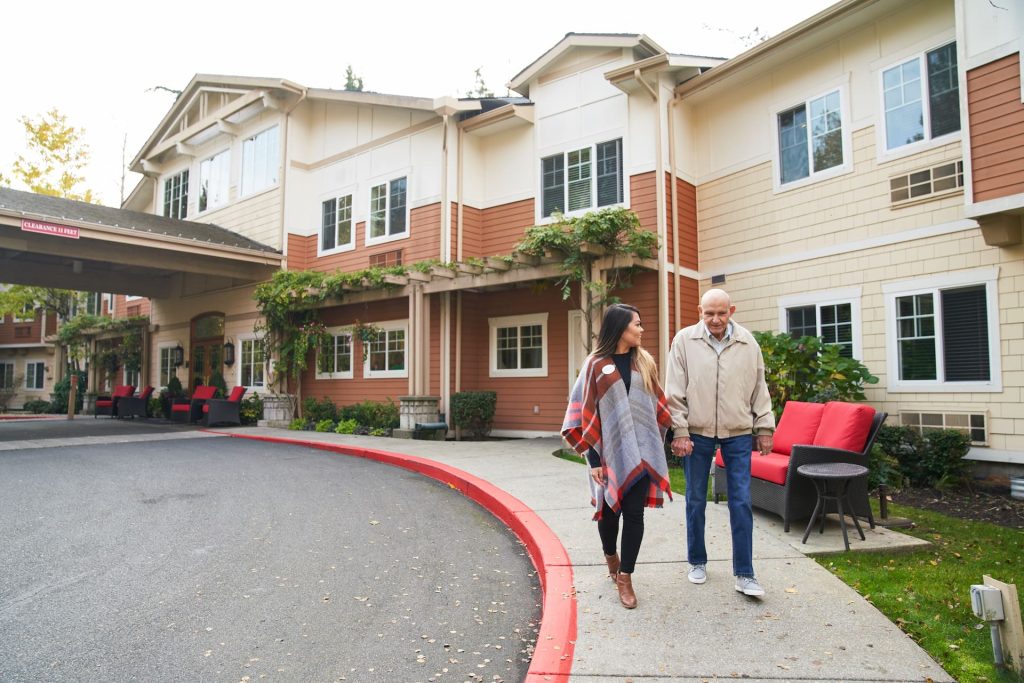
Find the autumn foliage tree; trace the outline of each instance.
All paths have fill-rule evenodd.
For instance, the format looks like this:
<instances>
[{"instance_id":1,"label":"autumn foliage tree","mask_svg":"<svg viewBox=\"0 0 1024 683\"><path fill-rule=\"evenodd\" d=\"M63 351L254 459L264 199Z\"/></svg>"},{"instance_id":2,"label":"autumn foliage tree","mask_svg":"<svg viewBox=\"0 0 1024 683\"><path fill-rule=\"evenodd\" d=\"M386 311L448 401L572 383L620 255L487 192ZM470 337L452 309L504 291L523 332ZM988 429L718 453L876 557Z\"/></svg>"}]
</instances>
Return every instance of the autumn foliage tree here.
<instances>
[{"instance_id":1,"label":"autumn foliage tree","mask_svg":"<svg viewBox=\"0 0 1024 683\"><path fill-rule=\"evenodd\" d=\"M13 163L11 175L31 192L87 202L96 202L91 190L79 187L85 182L83 171L89 159L89 147L84 141L84 130L68 124L66 116L55 108L37 118L21 117L18 122L24 127L26 135L27 153L19 156ZM11 179L0 173L0 184L11 185Z\"/></svg>"}]
</instances>

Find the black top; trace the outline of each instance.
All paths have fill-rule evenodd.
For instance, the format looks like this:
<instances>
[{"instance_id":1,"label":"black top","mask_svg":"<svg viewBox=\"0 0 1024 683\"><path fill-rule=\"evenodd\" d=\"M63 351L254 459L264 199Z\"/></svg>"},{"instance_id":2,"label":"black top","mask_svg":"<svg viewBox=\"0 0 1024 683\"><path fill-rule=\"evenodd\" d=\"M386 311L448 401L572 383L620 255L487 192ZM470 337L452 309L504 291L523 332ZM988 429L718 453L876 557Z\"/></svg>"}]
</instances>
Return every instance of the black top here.
<instances>
[{"instance_id":1,"label":"black top","mask_svg":"<svg viewBox=\"0 0 1024 683\"><path fill-rule=\"evenodd\" d=\"M628 352L620 354L613 354L611 357L625 385L627 395L630 388L632 369L632 352ZM601 463L599 454L591 447L587 455L587 459L591 468L600 467Z\"/></svg>"}]
</instances>

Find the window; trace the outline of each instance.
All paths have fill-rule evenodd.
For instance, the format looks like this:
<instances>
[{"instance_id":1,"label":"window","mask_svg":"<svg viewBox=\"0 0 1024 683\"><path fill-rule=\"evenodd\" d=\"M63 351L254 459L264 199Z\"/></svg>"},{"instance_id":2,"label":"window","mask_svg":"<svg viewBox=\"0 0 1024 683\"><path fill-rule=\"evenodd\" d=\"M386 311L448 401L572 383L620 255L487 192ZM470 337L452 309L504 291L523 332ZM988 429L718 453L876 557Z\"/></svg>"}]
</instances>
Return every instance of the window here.
<instances>
[{"instance_id":1,"label":"window","mask_svg":"<svg viewBox=\"0 0 1024 683\"><path fill-rule=\"evenodd\" d=\"M25 388L29 390L41 390L44 388L45 374L45 363L41 361L29 362L26 365Z\"/></svg>"},{"instance_id":2,"label":"window","mask_svg":"<svg viewBox=\"0 0 1024 683\"><path fill-rule=\"evenodd\" d=\"M86 293L86 314L91 315L98 316L102 314L102 293Z\"/></svg>"},{"instance_id":3,"label":"window","mask_svg":"<svg viewBox=\"0 0 1024 683\"><path fill-rule=\"evenodd\" d=\"M1001 391L996 280L997 268L986 268L882 286L886 295L887 349L890 391L930 389L934 391Z\"/></svg>"},{"instance_id":4,"label":"window","mask_svg":"<svg viewBox=\"0 0 1024 683\"><path fill-rule=\"evenodd\" d=\"M171 379L176 373L176 368L174 364L174 346L162 346L159 350L160 365L159 368L159 382L162 387L166 387L169 383Z\"/></svg>"},{"instance_id":5,"label":"window","mask_svg":"<svg viewBox=\"0 0 1024 683\"><path fill-rule=\"evenodd\" d=\"M278 146L278 127L275 126L242 141L241 196L247 196L265 189L277 184L278 180L279 157Z\"/></svg>"},{"instance_id":6,"label":"window","mask_svg":"<svg viewBox=\"0 0 1024 683\"><path fill-rule=\"evenodd\" d=\"M354 236L352 216L352 194L323 201L322 206L321 252L327 252L335 249L354 248Z\"/></svg>"},{"instance_id":7,"label":"window","mask_svg":"<svg viewBox=\"0 0 1024 683\"><path fill-rule=\"evenodd\" d=\"M367 356L364 366L364 376L372 378L385 377L408 377L407 354L407 334L408 324L405 320L374 324L381 329L368 343Z\"/></svg>"},{"instance_id":8,"label":"window","mask_svg":"<svg viewBox=\"0 0 1024 683\"><path fill-rule=\"evenodd\" d=\"M547 377L547 313L539 314L493 318L489 318L490 336L490 377Z\"/></svg>"},{"instance_id":9,"label":"window","mask_svg":"<svg viewBox=\"0 0 1024 683\"><path fill-rule=\"evenodd\" d=\"M374 243L396 238L408 236L407 219L407 177L402 177L371 187L370 196L370 215L368 223L367 243Z\"/></svg>"},{"instance_id":10,"label":"window","mask_svg":"<svg viewBox=\"0 0 1024 683\"><path fill-rule=\"evenodd\" d=\"M108 293L106 296L107 300L107 315L113 317L115 313L116 294L112 293Z\"/></svg>"},{"instance_id":11,"label":"window","mask_svg":"<svg viewBox=\"0 0 1024 683\"><path fill-rule=\"evenodd\" d=\"M31 322L35 320L35 306L31 303L26 303L20 312L12 316L12 322L17 323Z\"/></svg>"},{"instance_id":12,"label":"window","mask_svg":"<svg viewBox=\"0 0 1024 683\"><path fill-rule=\"evenodd\" d=\"M805 178L823 171L843 165L843 136L840 91L837 90L778 114L778 124L780 179L782 184Z\"/></svg>"},{"instance_id":13,"label":"window","mask_svg":"<svg viewBox=\"0 0 1024 683\"><path fill-rule=\"evenodd\" d=\"M824 343L838 345L841 357L860 358L861 323L860 318L860 288L845 289L783 297L779 299L780 328L795 338L806 336L818 336Z\"/></svg>"},{"instance_id":14,"label":"window","mask_svg":"<svg viewBox=\"0 0 1024 683\"><path fill-rule=\"evenodd\" d=\"M890 183L891 200L893 204L902 203L935 195L946 194L963 187L963 161L955 161L891 178Z\"/></svg>"},{"instance_id":15,"label":"window","mask_svg":"<svg viewBox=\"0 0 1024 683\"><path fill-rule=\"evenodd\" d=\"M987 436L986 415L982 413L946 413L906 412L900 411L900 424L911 427L923 435L930 431L949 429L957 430L970 435L972 445L982 446L987 445Z\"/></svg>"},{"instance_id":16,"label":"window","mask_svg":"<svg viewBox=\"0 0 1024 683\"><path fill-rule=\"evenodd\" d=\"M882 78L886 149L891 150L920 141L933 139L960 130L959 92L957 69L956 43L953 42L882 71Z\"/></svg>"},{"instance_id":17,"label":"window","mask_svg":"<svg viewBox=\"0 0 1024 683\"><path fill-rule=\"evenodd\" d=\"M124 373L124 383L131 386L140 387L140 380L141 374L140 369L129 370L128 368L125 368Z\"/></svg>"},{"instance_id":18,"label":"window","mask_svg":"<svg viewBox=\"0 0 1024 683\"><path fill-rule=\"evenodd\" d=\"M240 385L256 389L265 387L265 352L262 340L256 339L241 339Z\"/></svg>"},{"instance_id":19,"label":"window","mask_svg":"<svg viewBox=\"0 0 1024 683\"><path fill-rule=\"evenodd\" d=\"M542 193L542 217L548 217L557 212L568 213L623 203L623 173L622 138L613 140L550 156L541 159Z\"/></svg>"},{"instance_id":20,"label":"window","mask_svg":"<svg viewBox=\"0 0 1024 683\"><path fill-rule=\"evenodd\" d=\"M221 206L227 203L229 182L230 160L228 149L200 162L199 173L200 192L199 199L199 211L201 212Z\"/></svg>"},{"instance_id":21,"label":"window","mask_svg":"<svg viewBox=\"0 0 1024 683\"><path fill-rule=\"evenodd\" d=\"M318 350L317 365L317 379L336 379L353 377L352 353L352 333L334 329L327 330L331 335L331 341Z\"/></svg>"},{"instance_id":22,"label":"window","mask_svg":"<svg viewBox=\"0 0 1024 683\"><path fill-rule=\"evenodd\" d=\"M11 389L15 387L14 363L8 362L0 362L0 389Z\"/></svg>"},{"instance_id":23,"label":"window","mask_svg":"<svg viewBox=\"0 0 1024 683\"><path fill-rule=\"evenodd\" d=\"M163 211L163 216L179 219L185 219L187 215L189 170L187 169L166 179L164 184Z\"/></svg>"},{"instance_id":24,"label":"window","mask_svg":"<svg viewBox=\"0 0 1024 683\"><path fill-rule=\"evenodd\" d=\"M403 261L402 256L402 250L399 249L370 255L369 260L369 264L371 268L380 267L387 267L401 265Z\"/></svg>"}]
</instances>

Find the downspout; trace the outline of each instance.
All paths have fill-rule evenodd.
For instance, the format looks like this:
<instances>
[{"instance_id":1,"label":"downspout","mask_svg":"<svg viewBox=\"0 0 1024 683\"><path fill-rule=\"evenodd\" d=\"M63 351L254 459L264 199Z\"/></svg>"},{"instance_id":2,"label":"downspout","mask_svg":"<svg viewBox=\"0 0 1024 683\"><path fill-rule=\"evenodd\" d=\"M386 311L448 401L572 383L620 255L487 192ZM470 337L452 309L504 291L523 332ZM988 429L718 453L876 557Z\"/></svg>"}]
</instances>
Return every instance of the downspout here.
<instances>
[{"instance_id":1,"label":"downspout","mask_svg":"<svg viewBox=\"0 0 1024 683\"><path fill-rule=\"evenodd\" d=\"M676 329L682 329L680 291L681 287L680 278L679 228L675 143L674 110L679 100L674 94L668 105L668 125L671 204L673 256L673 284L674 320Z\"/></svg>"},{"instance_id":2,"label":"downspout","mask_svg":"<svg viewBox=\"0 0 1024 683\"><path fill-rule=\"evenodd\" d=\"M445 113L443 117L442 138L441 209L441 263L450 262L452 255L451 214L448 193L449 160L448 143L450 132L449 114ZM448 415L448 395L451 353L451 340L449 320L450 306L450 293L445 293L440 296L440 318L439 333L441 346L439 380L440 411ZM429 369L427 385L429 388ZM426 333L430 335L429 328Z\"/></svg>"},{"instance_id":3,"label":"downspout","mask_svg":"<svg viewBox=\"0 0 1024 683\"><path fill-rule=\"evenodd\" d=\"M288 253L287 229L285 225L286 183L288 172L288 139L290 115L308 96L308 88L295 89L281 84L288 89L298 93L299 97L294 104L284 112L284 126L281 162L282 168L280 183L280 192L281 198L279 211L281 230L281 250L284 257L281 263L282 270L288 269L286 265Z\"/></svg>"}]
</instances>

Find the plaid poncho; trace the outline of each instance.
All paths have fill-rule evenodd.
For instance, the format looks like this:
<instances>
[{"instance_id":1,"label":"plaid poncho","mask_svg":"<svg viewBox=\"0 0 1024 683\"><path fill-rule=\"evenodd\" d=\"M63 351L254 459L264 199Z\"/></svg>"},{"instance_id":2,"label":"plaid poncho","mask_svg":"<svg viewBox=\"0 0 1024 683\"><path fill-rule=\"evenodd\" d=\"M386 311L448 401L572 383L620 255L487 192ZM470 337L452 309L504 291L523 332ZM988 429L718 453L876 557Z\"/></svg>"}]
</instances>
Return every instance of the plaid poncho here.
<instances>
[{"instance_id":1,"label":"plaid poncho","mask_svg":"<svg viewBox=\"0 0 1024 683\"><path fill-rule=\"evenodd\" d=\"M647 507L661 507L664 491L671 497L664 446L665 434L672 424L664 393L658 388L656 397L647 392L642 377L636 368L632 368L631 391L627 391L613 360L609 357L595 358L591 356L586 361L572 390L561 433L575 451L585 457L591 447L599 454L607 476L607 485L599 486L588 476L591 489L591 502L596 508L594 519L600 519L604 501L615 512L619 512L623 496L645 473L649 475L649 489L646 501Z\"/></svg>"}]
</instances>

